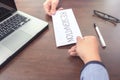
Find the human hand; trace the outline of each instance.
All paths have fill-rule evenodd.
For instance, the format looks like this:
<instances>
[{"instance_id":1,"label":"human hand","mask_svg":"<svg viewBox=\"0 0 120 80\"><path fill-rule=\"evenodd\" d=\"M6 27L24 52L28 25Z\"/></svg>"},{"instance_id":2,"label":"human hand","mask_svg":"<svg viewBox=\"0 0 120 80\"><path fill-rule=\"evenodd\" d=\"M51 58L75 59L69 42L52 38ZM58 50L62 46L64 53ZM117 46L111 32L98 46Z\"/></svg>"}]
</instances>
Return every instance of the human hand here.
<instances>
[{"instance_id":1,"label":"human hand","mask_svg":"<svg viewBox=\"0 0 120 80\"><path fill-rule=\"evenodd\" d=\"M72 56L78 56L82 59L85 64L89 62L89 61L93 61L93 60L97 61L101 61L99 54L98 45L98 44L97 40L95 36L87 36L82 38L78 37L77 38L77 42L75 46L71 47L68 51L68 53Z\"/></svg>"},{"instance_id":2,"label":"human hand","mask_svg":"<svg viewBox=\"0 0 120 80\"><path fill-rule=\"evenodd\" d=\"M59 0L46 0L43 4L44 9L46 13L50 16L54 14L55 14L57 6L58 6L59 2Z\"/></svg>"}]
</instances>

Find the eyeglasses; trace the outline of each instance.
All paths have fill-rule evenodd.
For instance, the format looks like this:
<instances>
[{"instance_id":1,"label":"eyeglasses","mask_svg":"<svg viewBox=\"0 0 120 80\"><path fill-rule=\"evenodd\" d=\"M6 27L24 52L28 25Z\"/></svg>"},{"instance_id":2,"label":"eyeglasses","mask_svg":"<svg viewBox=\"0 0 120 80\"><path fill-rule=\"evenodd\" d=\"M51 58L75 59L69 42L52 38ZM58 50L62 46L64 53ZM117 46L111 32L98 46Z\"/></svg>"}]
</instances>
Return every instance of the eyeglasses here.
<instances>
[{"instance_id":1,"label":"eyeglasses","mask_svg":"<svg viewBox=\"0 0 120 80\"><path fill-rule=\"evenodd\" d=\"M94 15L95 15L101 18L114 24L120 23L120 20L112 16L102 12L95 10L94 11Z\"/></svg>"}]
</instances>

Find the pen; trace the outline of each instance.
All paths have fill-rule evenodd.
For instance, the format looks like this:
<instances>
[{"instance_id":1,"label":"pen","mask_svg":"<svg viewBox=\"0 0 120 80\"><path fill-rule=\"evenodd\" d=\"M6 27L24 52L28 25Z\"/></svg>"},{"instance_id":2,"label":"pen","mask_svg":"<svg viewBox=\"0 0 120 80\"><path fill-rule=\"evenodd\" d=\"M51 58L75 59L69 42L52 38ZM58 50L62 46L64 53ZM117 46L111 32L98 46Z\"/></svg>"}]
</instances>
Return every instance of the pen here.
<instances>
[{"instance_id":1,"label":"pen","mask_svg":"<svg viewBox=\"0 0 120 80\"><path fill-rule=\"evenodd\" d=\"M94 23L94 27L97 33L102 46L104 49L106 46L106 45L101 33L97 25L95 24Z\"/></svg>"}]
</instances>

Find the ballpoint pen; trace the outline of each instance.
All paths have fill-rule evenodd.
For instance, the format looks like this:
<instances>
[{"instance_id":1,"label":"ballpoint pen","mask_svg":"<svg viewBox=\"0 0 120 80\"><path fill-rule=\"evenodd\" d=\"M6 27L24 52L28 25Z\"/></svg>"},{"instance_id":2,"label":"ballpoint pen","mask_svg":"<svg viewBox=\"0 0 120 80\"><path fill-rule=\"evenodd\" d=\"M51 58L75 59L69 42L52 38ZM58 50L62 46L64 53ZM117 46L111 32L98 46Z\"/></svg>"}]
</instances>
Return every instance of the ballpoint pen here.
<instances>
[{"instance_id":1,"label":"ballpoint pen","mask_svg":"<svg viewBox=\"0 0 120 80\"><path fill-rule=\"evenodd\" d=\"M94 23L94 27L96 31L100 41L103 48L107 47L106 46L106 44L100 31L97 25L95 24Z\"/></svg>"}]
</instances>

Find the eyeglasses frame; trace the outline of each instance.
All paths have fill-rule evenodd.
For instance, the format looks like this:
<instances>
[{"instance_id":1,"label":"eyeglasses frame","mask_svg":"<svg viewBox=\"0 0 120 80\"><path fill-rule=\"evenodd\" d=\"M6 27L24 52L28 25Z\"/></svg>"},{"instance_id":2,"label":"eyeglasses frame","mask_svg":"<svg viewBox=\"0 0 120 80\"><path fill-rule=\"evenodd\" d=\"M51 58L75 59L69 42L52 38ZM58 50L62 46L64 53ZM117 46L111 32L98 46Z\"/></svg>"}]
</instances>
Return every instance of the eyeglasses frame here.
<instances>
[{"instance_id":1,"label":"eyeglasses frame","mask_svg":"<svg viewBox=\"0 0 120 80\"><path fill-rule=\"evenodd\" d=\"M93 14L105 20L115 24L118 23L120 23L120 20L115 17L112 16L102 12L96 10L92 11L95 13ZM115 19L113 20L109 18L111 18ZM99 15L102 14L104 16ZM107 15L107 19L106 17Z\"/></svg>"}]
</instances>

